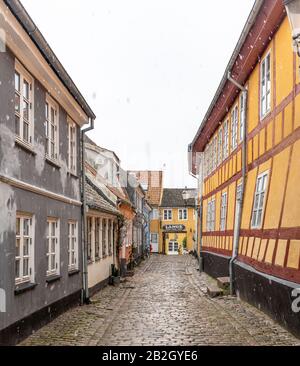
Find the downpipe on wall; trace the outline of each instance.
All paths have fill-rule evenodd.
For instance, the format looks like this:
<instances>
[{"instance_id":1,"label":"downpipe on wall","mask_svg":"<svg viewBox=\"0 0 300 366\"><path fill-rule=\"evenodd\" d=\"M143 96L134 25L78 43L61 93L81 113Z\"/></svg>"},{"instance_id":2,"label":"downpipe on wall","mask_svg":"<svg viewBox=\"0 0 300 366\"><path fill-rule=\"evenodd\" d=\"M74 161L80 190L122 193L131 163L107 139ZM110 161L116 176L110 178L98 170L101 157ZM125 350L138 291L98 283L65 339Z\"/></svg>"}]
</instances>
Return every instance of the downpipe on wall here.
<instances>
[{"instance_id":1,"label":"downpipe on wall","mask_svg":"<svg viewBox=\"0 0 300 366\"><path fill-rule=\"evenodd\" d=\"M94 119L90 119L90 125L86 128L81 130L81 172L82 182L81 186L82 204L82 275L83 273L82 280L83 281L82 285L81 304L89 304L90 302L89 296L88 279L88 272L87 249L87 239L86 222L87 210L86 206L85 185L86 176L85 173L85 148L84 139L85 133L89 131L94 129Z\"/></svg>"},{"instance_id":2,"label":"downpipe on wall","mask_svg":"<svg viewBox=\"0 0 300 366\"><path fill-rule=\"evenodd\" d=\"M229 266L230 286L230 294L234 295L235 292L233 266L235 261L238 256L240 236L240 232L242 215L245 190L247 174L247 119L247 110L248 94L248 90L231 77L231 73L228 71L228 80L241 90L243 94L243 101L244 105L243 112L243 118L244 122L243 127L242 155L242 181L240 197L237 198L237 207L235 219L234 235L232 256L230 260Z\"/></svg>"}]
</instances>

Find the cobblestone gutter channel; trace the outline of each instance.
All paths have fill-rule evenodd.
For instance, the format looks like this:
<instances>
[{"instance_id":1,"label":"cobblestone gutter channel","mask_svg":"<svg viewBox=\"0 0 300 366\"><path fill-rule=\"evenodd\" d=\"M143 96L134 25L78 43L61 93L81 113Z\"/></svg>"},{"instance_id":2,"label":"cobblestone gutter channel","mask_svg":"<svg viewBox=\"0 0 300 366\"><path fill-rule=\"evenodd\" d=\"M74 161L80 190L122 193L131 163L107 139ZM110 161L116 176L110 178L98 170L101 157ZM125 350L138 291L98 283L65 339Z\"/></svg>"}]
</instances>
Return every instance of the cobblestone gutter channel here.
<instances>
[{"instance_id":1,"label":"cobblestone gutter channel","mask_svg":"<svg viewBox=\"0 0 300 366\"><path fill-rule=\"evenodd\" d=\"M166 256L154 255L137 269L134 277L129 278L123 283L116 287L108 286L93 297L93 301L91 305L79 307L71 310L62 315L24 341L21 345L153 345L288 345L300 345L299 341L257 309L231 296L212 299L206 295L204 279L196 269L196 260L190 256Z\"/></svg>"}]
</instances>

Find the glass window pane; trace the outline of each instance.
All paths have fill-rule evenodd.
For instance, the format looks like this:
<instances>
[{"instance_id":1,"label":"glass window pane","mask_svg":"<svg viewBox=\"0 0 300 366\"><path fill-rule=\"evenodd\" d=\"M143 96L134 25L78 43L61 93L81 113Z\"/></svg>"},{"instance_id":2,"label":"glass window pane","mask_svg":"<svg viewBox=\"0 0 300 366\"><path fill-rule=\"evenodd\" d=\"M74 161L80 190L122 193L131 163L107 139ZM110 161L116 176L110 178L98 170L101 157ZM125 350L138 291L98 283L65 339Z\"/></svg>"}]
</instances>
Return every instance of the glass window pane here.
<instances>
[{"instance_id":1,"label":"glass window pane","mask_svg":"<svg viewBox=\"0 0 300 366\"><path fill-rule=\"evenodd\" d=\"M16 260L15 263L15 276L16 278L20 278L20 260Z\"/></svg>"},{"instance_id":2,"label":"glass window pane","mask_svg":"<svg viewBox=\"0 0 300 366\"><path fill-rule=\"evenodd\" d=\"M23 118L27 120L28 122L29 118L29 104L25 101L23 101Z\"/></svg>"},{"instance_id":3,"label":"glass window pane","mask_svg":"<svg viewBox=\"0 0 300 366\"><path fill-rule=\"evenodd\" d=\"M29 274L29 260L30 259L26 258L24 259L23 260L23 276L28 276Z\"/></svg>"},{"instance_id":4,"label":"glass window pane","mask_svg":"<svg viewBox=\"0 0 300 366\"><path fill-rule=\"evenodd\" d=\"M23 139L28 142L29 140L29 128L28 124L24 121L23 126Z\"/></svg>"},{"instance_id":5,"label":"glass window pane","mask_svg":"<svg viewBox=\"0 0 300 366\"><path fill-rule=\"evenodd\" d=\"M15 116L15 132L19 137L20 135L20 119L16 114Z\"/></svg>"},{"instance_id":6,"label":"glass window pane","mask_svg":"<svg viewBox=\"0 0 300 366\"><path fill-rule=\"evenodd\" d=\"M20 238L16 239L16 257L19 257L20 255L20 239L18 239Z\"/></svg>"},{"instance_id":7,"label":"glass window pane","mask_svg":"<svg viewBox=\"0 0 300 366\"><path fill-rule=\"evenodd\" d=\"M23 93L24 99L25 97L28 101L29 99L29 83L25 80L24 79L23 86Z\"/></svg>"},{"instance_id":8,"label":"glass window pane","mask_svg":"<svg viewBox=\"0 0 300 366\"><path fill-rule=\"evenodd\" d=\"M16 72L15 73L15 89L20 92L20 74Z\"/></svg>"}]
</instances>

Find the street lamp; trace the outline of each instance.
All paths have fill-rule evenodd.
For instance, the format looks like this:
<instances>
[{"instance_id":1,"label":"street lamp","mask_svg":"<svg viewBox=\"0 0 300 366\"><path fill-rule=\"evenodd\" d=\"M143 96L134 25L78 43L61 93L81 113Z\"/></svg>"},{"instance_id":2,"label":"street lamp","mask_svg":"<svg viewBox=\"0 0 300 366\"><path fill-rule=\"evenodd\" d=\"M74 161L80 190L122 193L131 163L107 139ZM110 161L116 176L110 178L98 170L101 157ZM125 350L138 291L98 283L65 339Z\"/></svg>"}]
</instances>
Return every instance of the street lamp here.
<instances>
[{"instance_id":1,"label":"street lamp","mask_svg":"<svg viewBox=\"0 0 300 366\"><path fill-rule=\"evenodd\" d=\"M287 14L292 30L292 36L294 52L298 52L297 53L300 58L300 0L283 0Z\"/></svg>"}]
</instances>

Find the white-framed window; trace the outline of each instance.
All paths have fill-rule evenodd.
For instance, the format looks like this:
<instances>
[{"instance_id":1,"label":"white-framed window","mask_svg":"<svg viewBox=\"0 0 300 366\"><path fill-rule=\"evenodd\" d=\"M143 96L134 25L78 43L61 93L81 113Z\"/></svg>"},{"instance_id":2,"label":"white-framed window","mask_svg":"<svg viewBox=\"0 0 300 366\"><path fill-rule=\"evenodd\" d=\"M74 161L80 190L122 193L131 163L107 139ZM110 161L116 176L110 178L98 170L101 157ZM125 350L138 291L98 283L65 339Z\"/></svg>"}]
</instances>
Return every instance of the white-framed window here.
<instances>
[{"instance_id":1,"label":"white-framed window","mask_svg":"<svg viewBox=\"0 0 300 366\"><path fill-rule=\"evenodd\" d=\"M269 52L266 57L262 60L260 68L260 74L261 78L260 83L260 100L261 118L263 118L271 109L271 56L270 52Z\"/></svg>"},{"instance_id":2,"label":"white-framed window","mask_svg":"<svg viewBox=\"0 0 300 366\"><path fill-rule=\"evenodd\" d=\"M87 217L87 259L88 261L92 261L92 243L93 237L92 239L93 233L93 218L91 217Z\"/></svg>"},{"instance_id":3,"label":"white-framed window","mask_svg":"<svg viewBox=\"0 0 300 366\"><path fill-rule=\"evenodd\" d=\"M18 284L26 282L34 282L34 220L33 216L25 214L21 214L17 213L16 218L16 244L15 267L15 283Z\"/></svg>"},{"instance_id":4,"label":"white-framed window","mask_svg":"<svg viewBox=\"0 0 300 366\"><path fill-rule=\"evenodd\" d=\"M59 260L60 256L59 225L59 220L55 218L48 218L47 221L47 254L46 252L47 260L47 276L56 275L60 274L59 273Z\"/></svg>"},{"instance_id":5,"label":"white-framed window","mask_svg":"<svg viewBox=\"0 0 300 366\"><path fill-rule=\"evenodd\" d=\"M242 196L242 183L241 183L237 185L236 194L236 200L239 201L241 200Z\"/></svg>"},{"instance_id":6,"label":"white-framed window","mask_svg":"<svg viewBox=\"0 0 300 366\"><path fill-rule=\"evenodd\" d=\"M98 218L95 218L94 233L94 242L95 240L94 247L94 253L95 259L99 259L100 257L101 251L100 253L101 245L101 221L100 217L96 217Z\"/></svg>"},{"instance_id":7,"label":"white-framed window","mask_svg":"<svg viewBox=\"0 0 300 366\"><path fill-rule=\"evenodd\" d=\"M244 133L245 117L245 112L244 112L246 108L246 101L245 94L243 93L241 93L240 98L240 124L239 137L239 141L243 141L244 137Z\"/></svg>"},{"instance_id":8,"label":"white-framed window","mask_svg":"<svg viewBox=\"0 0 300 366\"><path fill-rule=\"evenodd\" d=\"M164 209L163 213L163 217L165 221L171 221L172 219L172 209Z\"/></svg>"},{"instance_id":9,"label":"white-framed window","mask_svg":"<svg viewBox=\"0 0 300 366\"><path fill-rule=\"evenodd\" d=\"M208 170L209 168L209 147L210 146L206 145L204 153L204 177L206 178L209 174Z\"/></svg>"},{"instance_id":10,"label":"white-framed window","mask_svg":"<svg viewBox=\"0 0 300 366\"><path fill-rule=\"evenodd\" d=\"M223 159L227 158L229 153L229 128L228 124L229 122L227 119L224 123L224 135L223 152Z\"/></svg>"},{"instance_id":11,"label":"white-framed window","mask_svg":"<svg viewBox=\"0 0 300 366\"><path fill-rule=\"evenodd\" d=\"M71 221L71 219L68 223L68 267L69 271L78 269L78 225L77 221Z\"/></svg>"},{"instance_id":12,"label":"white-framed window","mask_svg":"<svg viewBox=\"0 0 300 366\"><path fill-rule=\"evenodd\" d=\"M152 211L151 215L151 219L153 220L157 220L159 217L159 213L158 209L154 208Z\"/></svg>"},{"instance_id":13,"label":"white-framed window","mask_svg":"<svg viewBox=\"0 0 300 366\"><path fill-rule=\"evenodd\" d=\"M107 219L103 218L105 219L102 219L102 257L106 257L107 255Z\"/></svg>"},{"instance_id":14,"label":"white-framed window","mask_svg":"<svg viewBox=\"0 0 300 366\"><path fill-rule=\"evenodd\" d=\"M151 243L156 244L158 243L158 233L151 233Z\"/></svg>"},{"instance_id":15,"label":"white-framed window","mask_svg":"<svg viewBox=\"0 0 300 366\"><path fill-rule=\"evenodd\" d=\"M231 113L231 149L232 151L236 149L238 141L238 106L236 105L233 109Z\"/></svg>"},{"instance_id":16,"label":"white-framed window","mask_svg":"<svg viewBox=\"0 0 300 366\"><path fill-rule=\"evenodd\" d=\"M111 256L113 252L113 241L112 228L113 230L112 220L108 219L107 222L108 220L108 252L109 256Z\"/></svg>"},{"instance_id":17,"label":"white-framed window","mask_svg":"<svg viewBox=\"0 0 300 366\"><path fill-rule=\"evenodd\" d=\"M45 109L45 124L46 146L46 157L47 157L53 160L57 160L59 152L59 136L58 131L59 111L57 103L47 94L46 98Z\"/></svg>"},{"instance_id":18,"label":"white-framed window","mask_svg":"<svg viewBox=\"0 0 300 366\"><path fill-rule=\"evenodd\" d=\"M72 173L76 174L77 170L77 126L76 124L73 120L68 117L68 168Z\"/></svg>"},{"instance_id":19,"label":"white-framed window","mask_svg":"<svg viewBox=\"0 0 300 366\"><path fill-rule=\"evenodd\" d=\"M217 166L218 156L218 138L217 134L214 138L213 143L213 170L215 170Z\"/></svg>"},{"instance_id":20,"label":"white-framed window","mask_svg":"<svg viewBox=\"0 0 300 366\"><path fill-rule=\"evenodd\" d=\"M33 134L34 130L33 123L34 120L33 115L33 79L31 76L17 60L15 62L15 132L17 137L22 141L28 144L33 144Z\"/></svg>"},{"instance_id":21,"label":"white-framed window","mask_svg":"<svg viewBox=\"0 0 300 366\"><path fill-rule=\"evenodd\" d=\"M264 172L257 177L256 188L254 199L253 209L252 216L252 222L251 224L252 228L260 228L262 222L264 206L264 200L266 192L267 182L268 176L268 172Z\"/></svg>"},{"instance_id":22,"label":"white-framed window","mask_svg":"<svg viewBox=\"0 0 300 366\"><path fill-rule=\"evenodd\" d=\"M181 220L187 220L188 218L188 212L187 208L182 208L184 209L178 209L178 219Z\"/></svg>"},{"instance_id":23,"label":"white-framed window","mask_svg":"<svg viewBox=\"0 0 300 366\"><path fill-rule=\"evenodd\" d=\"M225 231L226 227L226 223L227 205L227 192L224 192L221 197L221 204L220 221L220 229L221 231Z\"/></svg>"},{"instance_id":24,"label":"white-framed window","mask_svg":"<svg viewBox=\"0 0 300 366\"><path fill-rule=\"evenodd\" d=\"M207 218L207 231L209 231L210 232L215 230L215 199L214 199L209 202L208 201Z\"/></svg>"},{"instance_id":25,"label":"white-framed window","mask_svg":"<svg viewBox=\"0 0 300 366\"><path fill-rule=\"evenodd\" d=\"M223 156L223 145L222 147L223 139L223 132L221 127L218 132L218 160L217 162L218 166L221 164Z\"/></svg>"}]
</instances>

